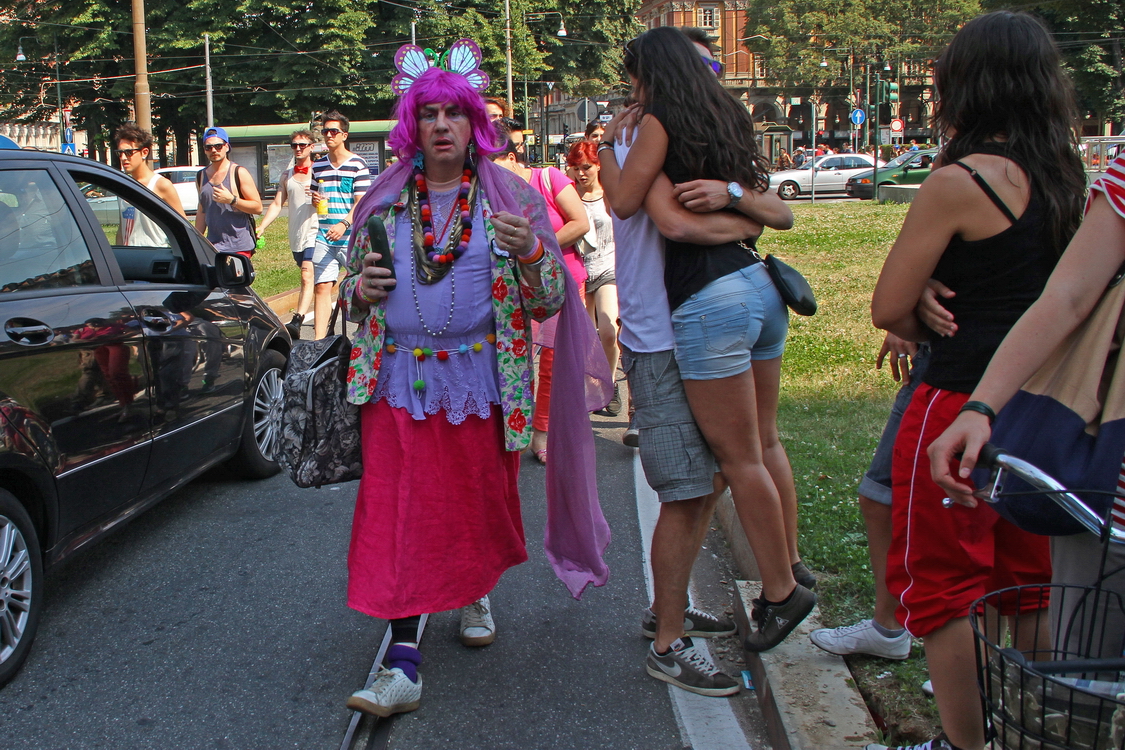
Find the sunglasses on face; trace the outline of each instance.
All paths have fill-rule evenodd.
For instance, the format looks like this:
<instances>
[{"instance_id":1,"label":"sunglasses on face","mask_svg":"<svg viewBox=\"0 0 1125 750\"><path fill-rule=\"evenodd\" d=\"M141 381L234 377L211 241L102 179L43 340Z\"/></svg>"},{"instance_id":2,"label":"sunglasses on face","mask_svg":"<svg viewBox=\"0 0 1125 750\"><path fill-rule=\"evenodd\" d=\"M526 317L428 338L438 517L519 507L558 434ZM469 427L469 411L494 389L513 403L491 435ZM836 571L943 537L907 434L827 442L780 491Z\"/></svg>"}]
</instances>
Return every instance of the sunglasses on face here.
<instances>
[{"instance_id":1,"label":"sunglasses on face","mask_svg":"<svg viewBox=\"0 0 1125 750\"><path fill-rule=\"evenodd\" d=\"M119 149L114 152L121 158L129 159L136 153L140 152L143 149L135 148L130 148L126 149Z\"/></svg>"},{"instance_id":2,"label":"sunglasses on face","mask_svg":"<svg viewBox=\"0 0 1125 750\"><path fill-rule=\"evenodd\" d=\"M294 142L289 144L292 149L297 150L309 147L313 144L304 142Z\"/></svg>"},{"instance_id":3,"label":"sunglasses on face","mask_svg":"<svg viewBox=\"0 0 1125 750\"><path fill-rule=\"evenodd\" d=\"M207 151L221 150L226 144L224 143L218 143L216 144L204 144L204 150Z\"/></svg>"},{"instance_id":4,"label":"sunglasses on face","mask_svg":"<svg viewBox=\"0 0 1125 750\"><path fill-rule=\"evenodd\" d=\"M335 128L325 128L320 132L326 137L333 137L343 132L339 129Z\"/></svg>"},{"instance_id":5,"label":"sunglasses on face","mask_svg":"<svg viewBox=\"0 0 1125 750\"><path fill-rule=\"evenodd\" d=\"M716 59L701 55L701 58L710 68L717 77L722 77L724 73L724 67L723 63Z\"/></svg>"}]
</instances>

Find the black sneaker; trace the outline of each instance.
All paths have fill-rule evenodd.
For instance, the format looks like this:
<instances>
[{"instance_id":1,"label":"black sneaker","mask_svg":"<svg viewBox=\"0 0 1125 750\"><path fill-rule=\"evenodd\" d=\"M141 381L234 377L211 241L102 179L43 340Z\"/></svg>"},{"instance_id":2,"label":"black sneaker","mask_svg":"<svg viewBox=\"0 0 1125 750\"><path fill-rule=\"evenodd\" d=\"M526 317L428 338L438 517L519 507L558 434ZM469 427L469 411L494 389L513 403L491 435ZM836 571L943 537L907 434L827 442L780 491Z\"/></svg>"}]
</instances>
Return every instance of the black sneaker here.
<instances>
[{"instance_id":1,"label":"black sneaker","mask_svg":"<svg viewBox=\"0 0 1125 750\"><path fill-rule=\"evenodd\" d=\"M613 394L610 400L605 407L594 412L596 415L603 416L614 417L619 415L621 410L621 401L619 384L615 382L614 387Z\"/></svg>"},{"instance_id":2,"label":"black sneaker","mask_svg":"<svg viewBox=\"0 0 1125 750\"><path fill-rule=\"evenodd\" d=\"M798 583L795 590L784 604L768 604L762 599L753 599L753 605L751 631L743 639L743 645L748 651L757 652L767 651L781 643L811 612L817 601L816 595Z\"/></svg>"},{"instance_id":3,"label":"black sneaker","mask_svg":"<svg viewBox=\"0 0 1125 750\"><path fill-rule=\"evenodd\" d=\"M292 339L296 340L300 339L301 327L303 323L304 316L295 313L288 324L287 322L284 327L290 334Z\"/></svg>"},{"instance_id":4,"label":"black sneaker","mask_svg":"<svg viewBox=\"0 0 1125 750\"><path fill-rule=\"evenodd\" d=\"M799 584L810 590L815 589L817 582L815 575L809 570L801 560L791 566L792 571L795 581Z\"/></svg>"},{"instance_id":5,"label":"black sneaker","mask_svg":"<svg viewBox=\"0 0 1125 750\"><path fill-rule=\"evenodd\" d=\"M685 611L684 624L685 635L708 638L734 635L737 631L736 625L729 618L712 615L692 607ZM646 638L655 639L657 626L657 618L650 608L645 610L642 616L642 633Z\"/></svg>"},{"instance_id":6,"label":"black sneaker","mask_svg":"<svg viewBox=\"0 0 1125 750\"><path fill-rule=\"evenodd\" d=\"M631 417L628 428L622 436L622 442L625 446L633 448L639 448L640 441L639 438L639 431L636 426L634 420Z\"/></svg>"},{"instance_id":7,"label":"black sneaker","mask_svg":"<svg viewBox=\"0 0 1125 750\"><path fill-rule=\"evenodd\" d=\"M720 697L733 695L739 692L740 687L737 681L716 669L710 659L694 645L690 637L675 640L667 654L659 656L651 646L646 659L646 670L651 676L691 692L705 696Z\"/></svg>"}]
</instances>

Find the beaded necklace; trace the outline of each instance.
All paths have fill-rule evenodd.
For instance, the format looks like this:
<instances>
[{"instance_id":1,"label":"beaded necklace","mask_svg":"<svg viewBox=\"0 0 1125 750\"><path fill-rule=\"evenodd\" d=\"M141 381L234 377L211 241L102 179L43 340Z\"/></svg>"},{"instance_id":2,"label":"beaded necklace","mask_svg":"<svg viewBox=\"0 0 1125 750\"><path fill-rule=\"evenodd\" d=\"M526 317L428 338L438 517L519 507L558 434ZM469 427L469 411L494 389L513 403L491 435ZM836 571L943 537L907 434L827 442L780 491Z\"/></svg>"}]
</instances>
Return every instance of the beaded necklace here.
<instances>
[{"instance_id":1,"label":"beaded necklace","mask_svg":"<svg viewBox=\"0 0 1125 750\"><path fill-rule=\"evenodd\" d=\"M410 197L416 274L418 281L423 284L434 284L446 275L451 269L454 261L464 253L472 236L470 210L475 201L478 182L472 161L467 158L455 204L450 214L452 225L443 247L439 250L435 245L440 241L440 237L435 235L433 224L433 214L423 168L421 164L414 166Z\"/></svg>"}]
</instances>

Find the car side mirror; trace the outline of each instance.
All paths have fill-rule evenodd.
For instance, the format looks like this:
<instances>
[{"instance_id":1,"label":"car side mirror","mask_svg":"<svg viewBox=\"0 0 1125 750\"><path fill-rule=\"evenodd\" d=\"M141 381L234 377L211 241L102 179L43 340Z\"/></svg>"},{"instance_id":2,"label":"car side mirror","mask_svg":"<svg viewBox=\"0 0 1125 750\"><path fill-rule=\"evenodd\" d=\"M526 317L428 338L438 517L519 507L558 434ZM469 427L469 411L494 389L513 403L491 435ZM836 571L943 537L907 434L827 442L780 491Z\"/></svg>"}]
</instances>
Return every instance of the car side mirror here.
<instances>
[{"instance_id":1,"label":"car side mirror","mask_svg":"<svg viewBox=\"0 0 1125 750\"><path fill-rule=\"evenodd\" d=\"M221 252L216 255L215 265L210 268L213 272L211 280L213 287L243 289L251 286L255 278L255 274L251 260L245 256L232 252Z\"/></svg>"}]
</instances>

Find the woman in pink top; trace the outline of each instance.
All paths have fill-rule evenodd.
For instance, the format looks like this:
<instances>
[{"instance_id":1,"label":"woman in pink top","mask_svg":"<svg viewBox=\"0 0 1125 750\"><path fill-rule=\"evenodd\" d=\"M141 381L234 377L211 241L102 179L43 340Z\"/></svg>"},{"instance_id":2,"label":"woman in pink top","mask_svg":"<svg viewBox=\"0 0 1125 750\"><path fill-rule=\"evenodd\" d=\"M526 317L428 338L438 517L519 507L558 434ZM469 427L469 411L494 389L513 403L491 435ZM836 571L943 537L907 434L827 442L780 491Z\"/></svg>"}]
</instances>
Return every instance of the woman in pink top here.
<instances>
[{"instance_id":1,"label":"woman in pink top","mask_svg":"<svg viewBox=\"0 0 1125 750\"><path fill-rule=\"evenodd\" d=\"M578 284L580 293L584 295L587 276L584 263L574 245L589 230L589 222L580 198L569 177L553 167L533 168L528 165L526 157L510 139L503 149L490 157L497 165L505 168L521 177L543 196L547 205L548 215L562 251L565 267ZM554 355L553 349L555 322L549 320L536 330L534 343L540 347L540 355L533 426L533 435L530 447L537 460L546 464L551 380Z\"/></svg>"}]
</instances>

